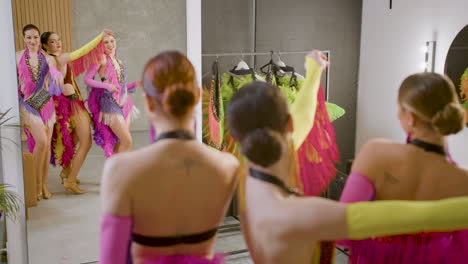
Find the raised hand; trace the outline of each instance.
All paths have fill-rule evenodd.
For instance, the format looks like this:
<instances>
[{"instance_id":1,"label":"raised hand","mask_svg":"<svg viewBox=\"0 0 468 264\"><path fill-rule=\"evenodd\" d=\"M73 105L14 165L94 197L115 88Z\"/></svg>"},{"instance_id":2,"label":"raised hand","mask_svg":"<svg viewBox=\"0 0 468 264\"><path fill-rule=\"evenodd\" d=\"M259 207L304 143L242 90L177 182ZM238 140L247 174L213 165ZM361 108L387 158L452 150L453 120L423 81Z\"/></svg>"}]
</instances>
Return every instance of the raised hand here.
<instances>
[{"instance_id":1,"label":"raised hand","mask_svg":"<svg viewBox=\"0 0 468 264\"><path fill-rule=\"evenodd\" d=\"M113 84L106 81L105 83L108 83L110 85L111 89L109 90L111 93L115 93L119 91L119 89Z\"/></svg>"},{"instance_id":2,"label":"raised hand","mask_svg":"<svg viewBox=\"0 0 468 264\"><path fill-rule=\"evenodd\" d=\"M322 70L325 70L330 64L328 61L327 57L320 51L314 49L306 56L316 61L320 66Z\"/></svg>"},{"instance_id":3,"label":"raised hand","mask_svg":"<svg viewBox=\"0 0 468 264\"><path fill-rule=\"evenodd\" d=\"M114 34L114 32L112 30L108 29L104 29L103 32L104 35L102 36L113 36Z\"/></svg>"}]
</instances>

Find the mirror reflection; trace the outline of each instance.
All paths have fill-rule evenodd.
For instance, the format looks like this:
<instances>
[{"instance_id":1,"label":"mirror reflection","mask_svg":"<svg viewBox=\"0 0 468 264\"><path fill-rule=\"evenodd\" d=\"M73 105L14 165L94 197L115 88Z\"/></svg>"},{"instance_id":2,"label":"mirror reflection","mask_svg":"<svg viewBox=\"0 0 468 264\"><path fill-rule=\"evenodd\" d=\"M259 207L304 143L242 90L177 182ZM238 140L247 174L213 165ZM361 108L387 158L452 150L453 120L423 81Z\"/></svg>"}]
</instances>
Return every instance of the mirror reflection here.
<instances>
[{"instance_id":1,"label":"mirror reflection","mask_svg":"<svg viewBox=\"0 0 468 264\"><path fill-rule=\"evenodd\" d=\"M468 26L465 26L457 35L453 41L449 49L445 63L445 72L450 79L452 80L459 95L462 103L463 108L465 109L466 115L465 123L468 125L468 59Z\"/></svg>"},{"instance_id":2,"label":"mirror reflection","mask_svg":"<svg viewBox=\"0 0 468 264\"><path fill-rule=\"evenodd\" d=\"M72 0L36 1L12 0L20 101L20 110L23 129L23 156L29 263L92 263L97 261L99 248L100 186L103 165L106 159L118 153L142 147L150 143L149 127L144 108L144 99L140 81L143 67L149 57L165 49L186 50L186 29L185 20L177 19L186 15L185 1L139 1L135 3L116 3L112 1L76 1ZM166 30L170 24L171 32Z\"/></svg>"}]
</instances>

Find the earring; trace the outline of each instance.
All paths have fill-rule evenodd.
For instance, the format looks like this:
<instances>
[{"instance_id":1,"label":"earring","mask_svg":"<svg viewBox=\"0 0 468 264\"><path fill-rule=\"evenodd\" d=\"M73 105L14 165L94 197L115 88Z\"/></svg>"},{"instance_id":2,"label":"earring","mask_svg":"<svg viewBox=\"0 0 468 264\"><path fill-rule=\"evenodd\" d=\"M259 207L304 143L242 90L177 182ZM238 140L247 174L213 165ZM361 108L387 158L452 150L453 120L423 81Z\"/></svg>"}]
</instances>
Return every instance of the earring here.
<instances>
[{"instance_id":1,"label":"earring","mask_svg":"<svg viewBox=\"0 0 468 264\"><path fill-rule=\"evenodd\" d=\"M409 125L407 126L411 129L408 129L406 141L406 143L409 143L411 141L412 127L413 126Z\"/></svg>"}]
</instances>

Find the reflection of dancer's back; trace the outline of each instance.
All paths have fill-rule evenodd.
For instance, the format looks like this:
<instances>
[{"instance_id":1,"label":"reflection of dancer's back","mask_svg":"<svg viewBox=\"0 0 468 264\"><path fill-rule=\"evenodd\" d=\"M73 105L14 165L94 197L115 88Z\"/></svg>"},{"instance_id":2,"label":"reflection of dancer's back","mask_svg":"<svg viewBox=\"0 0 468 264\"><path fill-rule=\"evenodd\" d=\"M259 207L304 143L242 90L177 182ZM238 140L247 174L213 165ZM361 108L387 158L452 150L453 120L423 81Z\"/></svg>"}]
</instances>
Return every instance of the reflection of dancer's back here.
<instances>
[{"instance_id":1,"label":"reflection of dancer's back","mask_svg":"<svg viewBox=\"0 0 468 264\"><path fill-rule=\"evenodd\" d=\"M104 149L106 157L112 156L115 152L122 152L130 150L132 142L129 126L131 118L138 112L132 101L128 93L133 91L138 82L126 83L126 71L121 61L116 58L116 42L113 36L107 36L103 38L106 51L106 55L102 59L100 65L95 64L90 66L85 76L84 80L85 84L92 88L88 100L88 106L91 113L94 124L94 139L96 143ZM95 81L94 77L99 71L102 82Z\"/></svg>"},{"instance_id":2,"label":"reflection of dancer's back","mask_svg":"<svg viewBox=\"0 0 468 264\"><path fill-rule=\"evenodd\" d=\"M84 105L80 90L75 80L75 75L79 75L89 63L99 60L105 50L102 41L103 35L112 34L110 30L106 30L81 48L70 53L62 53L62 42L59 35L53 32L44 32L41 36L41 41L43 49L56 59L58 69L64 74L64 93L54 97L55 105L57 113L57 121L54 127L54 131L52 143L52 154L51 163L54 165L60 165L63 169L60 175L65 189L71 190L76 194L86 193L77 186L78 181L77 177L81 167L91 146L91 127L89 115Z\"/></svg>"},{"instance_id":3,"label":"reflection of dancer's back","mask_svg":"<svg viewBox=\"0 0 468 264\"><path fill-rule=\"evenodd\" d=\"M150 60L146 66L143 80L149 119L156 126L157 138L154 144L133 152L118 154L108 160L105 166L102 187L102 203L103 213L101 227L101 243L100 264L126 263L130 235L133 231L132 256L134 263L220 263L223 257L213 253L216 229L223 219L233 193L236 181L235 175L238 168L238 161L230 154L215 151L194 138L194 108L200 97L193 67L184 55L178 52L165 52Z\"/></svg>"},{"instance_id":4,"label":"reflection of dancer's back","mask_svg":"<svg viewBox=\"0 0 468 264\"><path fill-rule=\"evenodd\" d=\"M468 170L455 165L446 149L444 136L457 133L463 129L464 112L460 106L453 84L449 79L441 75L432 73L414 74L404 80L399 90L398 100L399 108L398 115L402 127L408 135L408 143L404 144L387 140L372 140L364 146L355 161L341 198L342 202L401 199L412 200L436 200L457 196L468 195ZM427 233L412 235L380 238L369 240L349 242L351 249L351 263L409 263L413 264L424 263L464 263L468 257L468 230L448 233Z\"/></svg>"}]
</instances>

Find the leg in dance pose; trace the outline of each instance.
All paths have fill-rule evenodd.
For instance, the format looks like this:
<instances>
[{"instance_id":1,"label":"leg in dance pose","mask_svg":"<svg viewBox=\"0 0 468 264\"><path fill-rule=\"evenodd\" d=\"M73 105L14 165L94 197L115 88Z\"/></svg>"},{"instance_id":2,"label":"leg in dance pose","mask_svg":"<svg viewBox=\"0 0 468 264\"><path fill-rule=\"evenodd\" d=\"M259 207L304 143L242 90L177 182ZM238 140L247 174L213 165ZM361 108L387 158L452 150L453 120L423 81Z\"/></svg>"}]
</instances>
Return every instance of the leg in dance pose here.
<instances>
[{"instance_id":1,"label":"leg in dance pose","mask_svg":"<svg viewBox=\"0 0 468 264\"><path fill-rule=\"evenodd\" d=\"M45 131L46 135L46 148L45 157L41 164L42 168L42 191L43 197L44 199L48 199L52 196L47 187L47 183L49 167L49 163L51 155L51 153L50 148L52 139L53 129L52 127L47 127Z\"/></svg>"},{"instance_id":2,"label":"leg in dance pose","mask_svg":"<svg viewBox=\"0 0 468 264\"><path fill-rule=\"evenodd\" d=\"M28 122L26 118L25 122L25 126L27 127L33 138L35 143L33 152L32 153L33 159L33 163L35 168L42 168L37 170L36 171L37 195L39 201L43 195L42 191L43 187L43 178L46 178L42 175L47 171L43 168L48 165L47 157L47 153L50 152L48 143L47 132L46 128L44 124L33 122ZM51 198L48 195L47 198Z\"/></svg>"},{"instance_id":3,"label":"leg in dance pose","mask_svg":"<svg viewBox=\"0 0 468 264\"><path fill-rule=\"evenodd\" d=\"M115 148L115 152L117 153L121 152L130 151L132 144L132 138L129 130L129 126L127 122L121 117L116 115L109 126L114 134L118 137L119 141Z\"/></svg>"},{"instance_id":4,"label":"leg in dance pose","mask_svg":"<svg viewBox=\"0 0 468 264\"><path fill-rule=\"evenodd\" d=\"M67 179L64 183L64 189L73 191L76 194L81 194L86 192L77 186L77 176L91 147L92 142L91 139L91 130L87 114L82 110L71 117L72 121L74 125L76 135L79 143L78 148L73 159L69 170L69 174L67 175Z\"/></svg>"}]
</instances>

